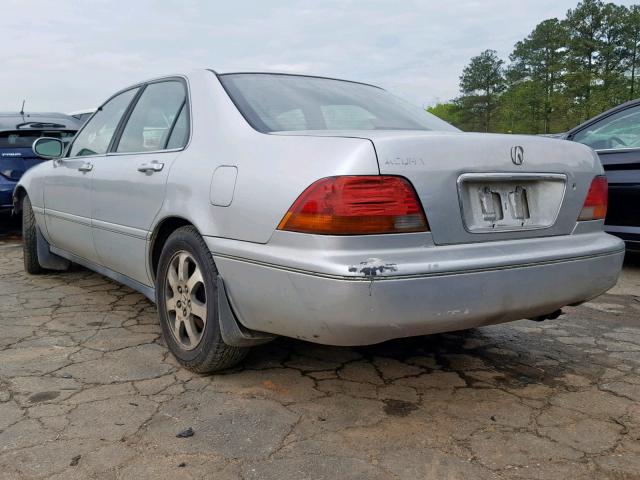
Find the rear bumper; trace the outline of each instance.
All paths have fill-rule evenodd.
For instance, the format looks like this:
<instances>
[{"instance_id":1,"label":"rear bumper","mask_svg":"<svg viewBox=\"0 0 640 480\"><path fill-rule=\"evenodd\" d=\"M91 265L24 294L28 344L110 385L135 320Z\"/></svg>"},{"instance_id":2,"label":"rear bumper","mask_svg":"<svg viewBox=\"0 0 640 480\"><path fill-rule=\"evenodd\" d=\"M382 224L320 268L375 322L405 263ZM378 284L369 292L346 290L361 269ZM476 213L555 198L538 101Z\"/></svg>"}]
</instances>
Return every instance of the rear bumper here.
<instances>
[{"instance_id":1,"label":"rear bumper","mask_svg":"<svg viewBox=\"0 0 640 480\"><path fill-rule=\"evenodd\" d=\"M579 303L599 295L615 285L622 266L624 255L623 243L617 238L601 232L585 235L572 235L554 239L555 244L566 243L567 249L562 257L544 258L545 239L537 239L538 248L528 249L528 260L515 253L522 244L517 242L500 242L502 246L494 244L476 245L458 246L430 248L426 253L455 249L458 255L451 257L446 270L430 261L412 265L412 274L398 275L402 267L387 277L341 276L318 272L310 272L223 255L212 248L218 269L224 279L232 306L241 323L251 329L332 345L365 345L396 338L457 330L533 317L550 313L564 306ZM209 238L210 248L216 246L216 241ZM464 259L470 250L474 255Z\"/></svg>"}]
</instances>

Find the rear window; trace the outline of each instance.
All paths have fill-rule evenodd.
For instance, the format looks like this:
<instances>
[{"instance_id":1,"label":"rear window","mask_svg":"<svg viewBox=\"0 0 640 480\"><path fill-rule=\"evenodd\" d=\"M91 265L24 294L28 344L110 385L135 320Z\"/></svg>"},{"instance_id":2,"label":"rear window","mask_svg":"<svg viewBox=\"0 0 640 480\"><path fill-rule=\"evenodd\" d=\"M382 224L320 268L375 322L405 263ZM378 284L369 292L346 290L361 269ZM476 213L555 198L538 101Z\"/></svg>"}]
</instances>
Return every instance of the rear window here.
<instances>
[{"instance_id":1,"label":"rear window","mask_svg":"<svg viewBox=\"0 0 640 480\"><path fill-rule=\"evenodd\" d=\"M0 132L0 148L30 148L36 139L42 137L51 137L65 139L69 139L74 136L75 131L62 131L58 130L52 131L48 131L44 130L40 131L31 131L10 131Z\"/></svg>"},{"instance_id":2,"label":"rear window","mask_svg":"<svg viewBox=\"0 0 640 480\"><path fill-rule=\"evenodd\" d=\"M221 82L242 114L254 128L262 132L314 130L415 130L458 131L456 128L425 111L377 87L358 83L324 78L277 74L238 73L220 75Z\"/></svg>"}]
</instances>

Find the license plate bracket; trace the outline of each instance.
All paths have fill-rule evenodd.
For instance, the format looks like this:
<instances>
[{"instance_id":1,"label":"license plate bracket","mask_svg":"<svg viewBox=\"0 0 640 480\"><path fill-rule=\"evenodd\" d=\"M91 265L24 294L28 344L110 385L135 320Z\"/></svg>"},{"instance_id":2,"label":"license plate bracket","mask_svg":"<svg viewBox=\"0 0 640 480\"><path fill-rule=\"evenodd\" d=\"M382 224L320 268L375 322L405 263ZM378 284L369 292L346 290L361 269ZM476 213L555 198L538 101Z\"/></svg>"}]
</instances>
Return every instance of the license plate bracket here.
<instances>
[{"instance_id":1,"label":"license plate bracket","mask_svg":"<svg viewBox=\"0 0 640 480\"><path fill-rule=\"evenodd\" d=\"M561 174L463 174L458 181L458 187L461 211L465 228L470 232L476 233L547 228L552 226L557 218L565 192L566 176Z\"/></svg>"}]
</instances>

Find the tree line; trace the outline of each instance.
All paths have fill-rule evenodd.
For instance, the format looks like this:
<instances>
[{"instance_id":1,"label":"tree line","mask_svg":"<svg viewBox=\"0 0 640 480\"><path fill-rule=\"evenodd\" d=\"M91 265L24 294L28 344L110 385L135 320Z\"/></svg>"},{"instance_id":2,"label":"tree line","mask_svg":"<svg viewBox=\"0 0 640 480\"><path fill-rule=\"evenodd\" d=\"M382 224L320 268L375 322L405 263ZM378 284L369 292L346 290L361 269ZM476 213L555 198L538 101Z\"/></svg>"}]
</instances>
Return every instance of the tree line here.
<instances>
[{"instance_id":1,"label":"tree line","mask_svg":"<svg viewBox=\"0 0 640 480\"><path fill-rule=\"evenodd\" d=\"M493 50L487 50L472 58L460 77L460 96L449 102L437 104L427 110L466 131L529 133L535 134L562 132L607 109L640 96L640 4L627 7L595 0L584 0L568 11L564 19L551 18L539 23L526 38L516 43L507 63Z\"/></svg>"}]
</instances>

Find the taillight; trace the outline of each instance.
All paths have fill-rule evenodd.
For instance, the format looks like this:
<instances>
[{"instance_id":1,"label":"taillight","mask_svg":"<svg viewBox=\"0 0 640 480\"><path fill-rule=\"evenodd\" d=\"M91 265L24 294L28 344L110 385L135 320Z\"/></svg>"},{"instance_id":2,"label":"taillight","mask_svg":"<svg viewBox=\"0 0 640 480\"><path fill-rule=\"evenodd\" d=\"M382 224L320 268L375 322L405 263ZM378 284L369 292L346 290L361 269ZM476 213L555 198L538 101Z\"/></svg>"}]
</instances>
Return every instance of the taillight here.
<instances>
[{"instance_id":1,"label":"taillight","mask_svg":"<svg viewBox=\"0 0 640 480\"><path fill-rule=\"evenodd\" d=\"M604 176L596 176L593 180L591 184L585 200L584 205L578 219L580 221L595 220L604 219L607 213L608 199L608 187L607 178Z\"/></svg>"},{"instance_id":2,"label":"taillight","mask_svg":"<svg viewBox=\"0 0 640 480\"><path fill-rule=\"evenodd\" d=\"M393 176L342 176L325 178L317 181L307 188L294 203L279 224L278 229L296 232L335 235L379 234L428 231L428 223L415 191L410 183L405 178Z\"/></svg>"}]
</instances>

